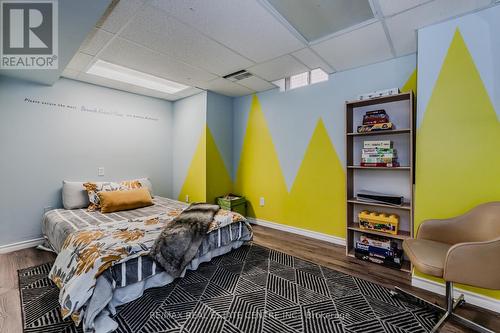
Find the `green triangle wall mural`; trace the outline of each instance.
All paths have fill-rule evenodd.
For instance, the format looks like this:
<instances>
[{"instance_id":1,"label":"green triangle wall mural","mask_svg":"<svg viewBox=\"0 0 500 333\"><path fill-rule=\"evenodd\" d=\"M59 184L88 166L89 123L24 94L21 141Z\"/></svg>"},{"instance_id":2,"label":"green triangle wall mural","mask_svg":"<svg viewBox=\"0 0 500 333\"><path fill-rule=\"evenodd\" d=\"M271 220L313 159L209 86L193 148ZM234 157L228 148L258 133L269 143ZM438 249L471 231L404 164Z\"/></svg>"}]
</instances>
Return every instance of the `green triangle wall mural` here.
<instances>
[{"instance_id":1,"label":"green triangle wall mural","mask_svg":"<svg viewBox=\"0 0 500 333\"><path fill-rule=\"evenodd\" d=\"M286 224L305 229L339 237L345 238L346 228L346 206L345 173L322 120L319 119L292 187L288 199Z\"/></svg>"},{"instance_id":2,"label":"green triangle wall mural","mask_svg":"<svg viewBox=\"0 0 500 333\"><path fill-rule=\"evenodd\" d=\"M206 126L202 132L196 149L194 154L185 180L178 198L179 201L186 201L186 196L189 196L189 202L202 202L206 201L206 186L207 182L206 175L206 157L207 153L206 144Z\"/></svg>"},{"instance_id":3,"label":"green triangle wall mural","mask_svg":"<svg viewBox=\"0 0 500 333\"><path fill-rule=\"evenodd\" d=\"M226 167L209 127L207 124L206 131L206 180L207 184L206 197L206 202L215 202L215 198L230 193L232 190L232 180Z\"/></svg>"},{"instance_id":4,"label":"green triangle wall mural","mask_svg":"<svg viewBox=\"0 0 500 333\"><path fill-rule=\"evenodd\" d=\"M500 164L500 151L498 147L500 140L500 124L497 119L495 111L474 62L460 33L457 29L450 45L425 113L422 124L417 134L415 231L423 220L433 218L445 218L459 215L481 203L500 200L500 192L498 168ZM466 289L492 297L500 300L500 291L484 290L461 286ZM425 276L417 271L416 275Z\"/></svg>"},{"instance_id":5,"label":"green triangle wall mural","mask_svg":"<svg viewBox=\"0 0 500 333\"><path fill-rule=\"evenodd\" d=\"M262 219L282 223L285 215L285 207L287 196L287 190L285 180L282 173L276 151L263 113L257 96L254 94L252 102L242 149L240 161L237 172L235 186L235 191L239 194L243 195L248 199L247 214L252 217L256 217ZM259 197L265 197L265 204L262 208L259 204Z\"/></svg>"}]
</instances>

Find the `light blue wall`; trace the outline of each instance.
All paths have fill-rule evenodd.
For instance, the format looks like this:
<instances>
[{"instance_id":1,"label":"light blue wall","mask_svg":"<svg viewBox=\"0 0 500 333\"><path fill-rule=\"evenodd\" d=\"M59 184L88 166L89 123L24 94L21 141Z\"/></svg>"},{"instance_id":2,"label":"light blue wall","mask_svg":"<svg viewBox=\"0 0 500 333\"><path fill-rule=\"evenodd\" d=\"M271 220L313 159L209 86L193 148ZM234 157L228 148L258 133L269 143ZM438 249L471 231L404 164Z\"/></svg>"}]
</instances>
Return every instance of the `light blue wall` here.
<instances>
[{"instance_id":1,"label":"light blue wall","mask_svg":"<svg viewBox=\"0 0 500 333\"><path fill-rule=\"evenodd\" d=\"M215 142L224 162L228 173L231 174L232 170L233 150L233 99L229 97L212 92L208 92L207 99L207 123L214 138Z\"/></svg>"},{"instance_id":2,"label":"light blue wall","mask_svg":"<svg viewBox=\"0 0 500 333\"><path fill-rule=\"evenodd\" d=\"M420 127L430 98L455 31L459 30L475 63L477 69L486 88L500 120L500 57L494 55L500 54L500 11L500 5L497 6L424 28L418 31L419 50L418 61L420 68L426 68L418 73L418 87L417 126Z\"/></svg>"},{"instance_id":3,"label":"light blue wall","mask_svg":"<svg viewBox=\"0 0 500 333\"><path fill-rule=\"evenodd\" d=\"M0 245L41 237L41 220L44 207L61 207L61 184L63 180L121 180L147 176L151 178L156 194L168 197L172 195L172 102L123 92L66 79L60 79L52 86L45 86L0 76L0 193ZM30 103L26 102L25 98L46 102L76 106L76 109L51 105ZM105 167L105 177L97 177L97 167ZM81 112L82 105L88 110L93 109L99 112Z\"/></svg>"},{"instance_id":4,"label":"light blue wall","mask_svg":"<svg viewBox=\"0 0 500 333\"><path fill-rule=\"evenodd\" d=\"M172 163L173 169L172 179L173 183L173 198L177 199L180 193L202 134L203 129L206 124L207 96L207 92L202 92L196 95L184 98L173 103L173 138L174 142Z\"/></svg>"},{"instance_id":5,"label":"light blue wall","mask_svg":"<svg viewBox=\"0 0 500 333\"><path fill-rule=\"evenodd\" d=\"M392 60L347 71L335 73L329 77L329 81L284 92L275 89L257 94L275 146L288 188L290 190L305 153L306 149L319 118L322 118L342 164L345 164L345 101L354 99L362 93L389 88L401 88L416 68L416 56L414 54ZM235 99L233 104L234 118L233 126L234 132L233 177L235 177L239 163L252 96L246 96Z\"/></svg>"}]
</instances>

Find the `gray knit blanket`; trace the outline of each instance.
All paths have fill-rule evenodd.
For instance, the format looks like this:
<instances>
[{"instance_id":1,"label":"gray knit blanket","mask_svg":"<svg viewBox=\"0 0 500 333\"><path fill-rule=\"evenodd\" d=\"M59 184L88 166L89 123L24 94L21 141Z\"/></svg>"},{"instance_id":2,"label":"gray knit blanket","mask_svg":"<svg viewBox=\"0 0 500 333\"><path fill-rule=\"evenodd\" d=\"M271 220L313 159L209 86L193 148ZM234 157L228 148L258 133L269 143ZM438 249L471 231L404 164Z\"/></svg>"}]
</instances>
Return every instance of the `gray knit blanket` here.
<instances>
[{"instance_id":1,"label":"gray knit blanket","mask_svg":"<svg viewBox=\"0 0 500 333\"><path fill-rule=\"evenodd\" d=\"M175 278L180 276L186 267L191 261L197 253L198 249L207 233L210 225L220 208L218 205L202 203L193 203L171 222L167 224L156 240L150 252L150 254L163 269L169 274Z\"/></svg>"}]
</instances>

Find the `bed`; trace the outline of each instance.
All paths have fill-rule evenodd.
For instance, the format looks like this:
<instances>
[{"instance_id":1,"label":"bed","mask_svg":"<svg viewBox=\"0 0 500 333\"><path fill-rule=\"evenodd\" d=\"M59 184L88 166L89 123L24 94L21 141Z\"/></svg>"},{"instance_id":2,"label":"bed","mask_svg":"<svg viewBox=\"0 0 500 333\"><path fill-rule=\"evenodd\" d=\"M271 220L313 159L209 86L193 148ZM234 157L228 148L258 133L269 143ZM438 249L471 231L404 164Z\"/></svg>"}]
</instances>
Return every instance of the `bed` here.
<instances>
[{"instance_id":1,"label":"bed","mask_svg":"<svg viewBox=\"0 0 500 333\"><path fill-rule=\"evenodd\" d=\"M119 326L113 319L117 307L141 297L145 289L163 286L172 282L174 278L168 274L147 254L163 225L170 221L188 207L187 204L171 199L155 196L152 206L138 209L113 213L103 214L98 211L91 212L86 209L55 209L45 213L42 224L42 230L45 240L45 247L57 253L56 265L64 249L64 243L75 235L91 230L111 230L116 233L130 225L144 225L145 234L141 242L142 249L124 257L113 261L112 265L94 276L96 280L74 283L77 288L90 290L86 297L81 296L81 311L73 313L65 312L63 291L61 287L60 301L64 317L70 317L77 323L83 323L84 332L112 332ZM187 270L196 270L200 264L237 248L252 239L252 230L249 224L245 219L233 218L231 222L220 224L210 228L196 254L181 275L182 278ZM63 273L51 271L52 279L59 274L63 277ZM84 286L88 282L88 288Z\"/></svg>"}]
</instances>

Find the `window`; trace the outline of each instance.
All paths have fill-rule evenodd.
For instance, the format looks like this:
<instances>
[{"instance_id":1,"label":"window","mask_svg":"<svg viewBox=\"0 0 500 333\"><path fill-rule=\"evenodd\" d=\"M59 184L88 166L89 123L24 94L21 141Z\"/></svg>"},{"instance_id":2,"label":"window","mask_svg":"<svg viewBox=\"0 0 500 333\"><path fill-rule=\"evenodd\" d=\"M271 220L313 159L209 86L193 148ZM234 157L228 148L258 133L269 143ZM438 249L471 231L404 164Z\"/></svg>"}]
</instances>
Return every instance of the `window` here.
<instances>
[{"instance_id":1,"label":"window","mask_svg":"<svg viewBox=\"0 0 500 333\"><path fill-rule=\"evenodd\" d=\"M306 86L309 84L309 72L305 72L295 75L291 76L289 79L289 89L293 89L301 87Z\"/></svg>"},{"instance_id":2,"label":"window","mask_svg":"<svg viewBox=\"0 0 500 333\"><path fill-rule=\"evenodd\" d=\"M310 84L313 84L325 81L329 80L328 79L328 74L324 71L322 69L318 68L319 69L315 69L310 72L311 79L310 80Z\"/></svg>"},{"instance_id":3,"label":"window","mask_svg":"<svg viewBox=\"0 0 500 333\"><path fill-rule=\"evenodd\" d=\"M314 84L321 82L328 81L329 77L328 73L319 68L313 70L294 75L289 77L274 81L272 83L279 88L281 92L298 88Z\"/></svg>"},{"instance_id":4,"label":"window","mask_svg":"<svg viewBox=\"0 0 500 333\"><path fill-rule=\"evenodd\" d=\"M272 82L272 84L273 84L279 88L281 92L285 91L286 89L286 81L284 77L283 79L277 80Z\"/></svg>"}]
</instances>

